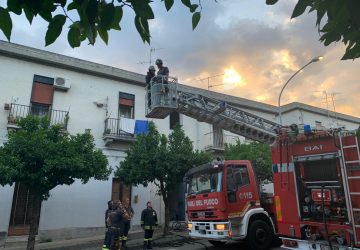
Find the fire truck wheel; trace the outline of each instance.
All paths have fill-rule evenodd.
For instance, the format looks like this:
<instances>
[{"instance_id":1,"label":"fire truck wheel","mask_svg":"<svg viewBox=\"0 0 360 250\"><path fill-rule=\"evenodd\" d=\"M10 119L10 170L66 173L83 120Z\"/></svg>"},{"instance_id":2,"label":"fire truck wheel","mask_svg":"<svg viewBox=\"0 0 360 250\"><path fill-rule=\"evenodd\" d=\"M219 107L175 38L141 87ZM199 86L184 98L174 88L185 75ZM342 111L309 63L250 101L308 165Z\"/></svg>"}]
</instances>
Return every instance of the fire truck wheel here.
<instances>
[{"instance_id":1,"label":"fire truck wheel","mask_svg":"<svg viewBox=\"0 0 360 250\"><path fill-rule=\"evenodd\" d=\"M261 220L256 220L251 223L251 224L248 230L247 242L250 248L250 249L259 250L263 250L270 249L273 239L273 234L272 230L269 225L265 222Z\"/></svg>"},{"instance_id":2,"label":"fire truck wheel","mask_svg":"<svg viewBox=\"0 0 360 250\"><path fill-rule=\"evenodd\" d=\"M217 247L221 247L225 245L226 243L226 242L211 240L209 240L209 244L210 242L213 246Z\"/></svg>"}]
</instances>

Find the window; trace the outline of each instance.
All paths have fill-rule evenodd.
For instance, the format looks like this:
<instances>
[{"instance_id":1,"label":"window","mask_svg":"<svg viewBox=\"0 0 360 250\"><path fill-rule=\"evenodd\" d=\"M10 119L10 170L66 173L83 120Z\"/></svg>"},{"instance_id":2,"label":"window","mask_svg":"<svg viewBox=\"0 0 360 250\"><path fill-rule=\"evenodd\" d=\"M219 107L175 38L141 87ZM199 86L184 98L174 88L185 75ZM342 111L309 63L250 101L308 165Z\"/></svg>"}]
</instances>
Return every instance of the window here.
<instances>
[{"instance_id":1,"label":"window","mask_svg":"<svg viewBox=\"0 0 360 250\"><path fill-rule=\"evenodd\" d=\"M180 124L180 114L178 112L174 112L170 114L170 129L174 129L177 124Z\"/></svg>"},{"instance_id":2,"label":"window","mask_svg":"<svg viewBox=\"0 0 360 250\"><path fill-rule=\"evenodd\" d=\"M33 103L31 105L31 115L43 117L45 116L49 116L49 109L50 105L45 104Z\"/></svg>"},{"instance_id":3,"label":"window","mask_svg":"<svg viewBox=\"0 0 360 250\"><path fill-rule=\"evenodd\" d=\"M54 79L52 78L46 77L44 76L34 75L32 89L31 99L31 103L35 103L42 104L52 105L54 92L54 85L53 87Z\"/></svg>"},{"instance_id":4,"label":"window","mask_svg":"<svg viewBox=\"0 0 360 250\"><path fill-rule=\"evenodd\" d=\"M52 85L54 84L54 78L47 77L38 75L34 75L33 81L39 83L47 84Z\"/></svg>"},{"instance_id":5,"label":"window","mask_svg":"<svg viewBox=\"0 0 360 250\"><path fill-rule=\"evenodd\" d=\"M119 93L119 111L118 116L119 118L123 117L125 118L134 119L134 112L135 96L131 94L120 92Z\"/></svg>"},{"instance_id":6,"label":"window","mask_svg":"<svg viewBox=\"0 0 360 250\"><path fill-rule=\"evenodd\" d=\"M247 169L245 165L230 165L228 166L227 167L227 187L228 201L232 203L236 202L237 198L236 197L236 193L240 187L247 186L250 182L249 177Z\"/></svg>"},{"instance_id":7,"label":"window","mask_svg":"<svg viewBox=\"0 0 360 250\"><path fill-rule=\"evenodd\" d=\"M190 177L189 185L189 189L188 190L189 194L205 193L216 192L220 192L222 188L222 171L220 170L214 170L210 172L204 172L196 173Z\"/></svg>"},{"instance_id":8,"label":"window","mask_svg":"<svg viewBox=\"0 0 360 250\"><path fill-rule=\"evenodd\" d=\"M233 166L228 166L227 184L227 188L230 192L230 190L236 190L240 187L247 185L250 183L249 177L247 169L245 165L231 165Z\"/></svg>"},{"instance_id":9,"label":"window","mask_svg":"<svg viewBox=\"0 0 360 250\"><path fill-rule=\"evenodd\" d=\"M246 166L235 166L233 170L233 173L235 184L238 188L249 184L250 183L248 173Z\"/></svg>"}]
</instances>

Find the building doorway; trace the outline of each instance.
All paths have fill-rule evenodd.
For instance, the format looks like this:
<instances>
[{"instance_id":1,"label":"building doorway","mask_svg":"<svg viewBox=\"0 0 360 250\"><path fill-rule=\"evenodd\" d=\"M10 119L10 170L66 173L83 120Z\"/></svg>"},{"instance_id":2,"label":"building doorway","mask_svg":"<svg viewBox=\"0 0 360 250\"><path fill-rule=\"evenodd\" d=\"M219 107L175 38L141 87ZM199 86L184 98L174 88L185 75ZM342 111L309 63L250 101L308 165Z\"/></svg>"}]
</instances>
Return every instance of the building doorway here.
<instances>
[{"instance_id":1,"label":"building doorway","mask_svg":"<svg viewBox=\"0 0 360 250\"><path fill-rule=\"evenodd\" d=\"M10 236L15 236L28 235L30 228L30 213L35 205L36 205L34 201L34 196L26 186L20 183L16 183L15 186L12 205L8 234ZM39 223L39 215L37 223ZM37 204L40 206L41 208L41 204Z\"/></svg>"},{"instance_id":2,"label":"building doorway","mask_svg":"<svg viewBox=\"0 0 360 250\"><path fill-rule=\"evenodd\" d=\"M111 198L113 201L117 200L124 201L125 198L129 198L131 203L131 186L127 185L123 182L116 178L113 178L112 185L112 193Z\"/></svg>"}]
</instances>

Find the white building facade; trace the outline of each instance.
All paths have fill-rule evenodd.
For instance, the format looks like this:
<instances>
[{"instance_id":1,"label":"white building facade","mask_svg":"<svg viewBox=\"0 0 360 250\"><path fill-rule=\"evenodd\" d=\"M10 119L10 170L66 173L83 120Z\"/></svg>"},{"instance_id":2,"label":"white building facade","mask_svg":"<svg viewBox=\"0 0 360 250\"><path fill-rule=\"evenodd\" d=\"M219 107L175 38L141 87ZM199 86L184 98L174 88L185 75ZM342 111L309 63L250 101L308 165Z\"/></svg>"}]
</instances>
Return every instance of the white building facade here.
<instances>
[{"instance_id":1,"label":"white building facade","mask_svg":"<svg viewBox=\"0 0 360 250\"><path fill-rule=\"evenodd\" d=\"M115 169L126 156L125 151L136 138L133 134L119 132L120 120L124 118L139 120L150 120L145 117L145 90L144 75L44 51L0 41L0 103L1 107L0 112L0 145L6 141L8 129L12 127L17 117L22 117L29 113L43 114L51 112L52 123L61 123L70 134L82 133L89 129L95 138L96 146L107 156L110 165ZM108 181L91 181L83 186L79 181L70 186L59 186L51 191L51 197L42 204L39 226L39 233L41 237L55 239L87 236L102 232L104 225L104 213L107 201L114 198L119 199L130 196L135 213L133 228L137 227L140 222L139 216L147 201L151 200L160 218L160 222L163 222L164 209L161 197L157 196L155 186L144 187L140 186L127 187L111 176ZM15 184L11 186L0 187L0 246L4 244L7 237L26 234L28 227L26 208L30 202L25 190ZM169 134L175 121L179 121L188 136L193 142L195 149L206 149L214 152L223 150L225 143L232 143L243 138L225 131L219 144L214 138L211 125L199 122L194 119L182 115L153 121L161 133ZM325 110L299 103L293 103L282 107L283 124L295 123L329 127L334 125L354 129L359 128L360 118L337 113L330 113ZM246 111L276 122L278 118L278 108L274 106L182 85L181 90L197 93L228 102Z\"/></svg>"}]
</instances>

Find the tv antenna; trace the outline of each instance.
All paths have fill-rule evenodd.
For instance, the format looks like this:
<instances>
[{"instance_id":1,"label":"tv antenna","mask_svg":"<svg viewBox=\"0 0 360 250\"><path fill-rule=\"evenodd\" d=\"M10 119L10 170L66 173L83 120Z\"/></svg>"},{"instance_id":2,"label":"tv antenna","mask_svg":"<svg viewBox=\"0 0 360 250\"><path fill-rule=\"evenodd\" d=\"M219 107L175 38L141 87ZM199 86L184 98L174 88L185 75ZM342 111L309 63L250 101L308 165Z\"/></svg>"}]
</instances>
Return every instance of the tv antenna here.
<instances>
[{"instance_id":1,"label":"tv antenna","mask_svg":"<svg viewBox=\"0 0 360 250\"><path fill-rule=\"evenodd\" d=\"M150 48L149 55L149 61L141 61L137 63L139 64L143 64L141 65L148 64L149 64L150 67L152 64L152 54L156 51L166 49L164 48Z\"/></svg>"},{"instance_id":2,"label":"tv antenna","mask_svg":"<svg viewBox=\"0 0 360 250\"><path fill-rule=\"evenodd\" d=\"M322 103L326 103L326 108L328 113L328 117L330 120L330 105L332 105L333 117L337 124L338 124L338 118L335 105L335 96L342 93L338 92L333 92L329 93L326 91L322 91L325 97L323 98L324 102Z\"/></svg>"},{"instance_id":3,"label":"tv antenna","mask_svg":"<svg viewBox=\"0 0 360 250\"><path fill-rule=\"evenodd\" d=\"M222 76L225 74L217 74L219 75L215 75L203 78L198 80L199 81L207 80L208 90L210 90L210 88L218 86L224 85L223 83L219 84L210 84L210 79Z\"/></svg>"}]
</instances>

